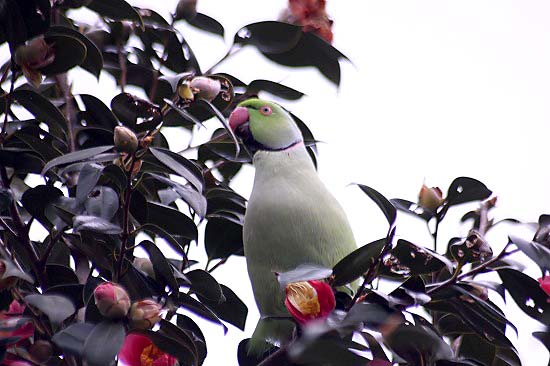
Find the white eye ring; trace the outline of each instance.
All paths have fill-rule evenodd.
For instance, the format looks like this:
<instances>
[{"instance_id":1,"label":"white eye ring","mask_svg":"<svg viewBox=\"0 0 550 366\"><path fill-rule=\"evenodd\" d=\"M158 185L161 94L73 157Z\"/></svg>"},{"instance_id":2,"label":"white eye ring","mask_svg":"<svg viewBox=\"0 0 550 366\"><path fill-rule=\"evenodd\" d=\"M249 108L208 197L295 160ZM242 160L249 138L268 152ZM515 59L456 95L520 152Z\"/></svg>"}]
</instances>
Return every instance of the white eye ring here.
<instances>
[{"instance_id":1,"label":"white eye ring","mask_svg":"<svg viewBox=\"0 0 550 366\"><path fill-rule=\"evenodd\" d=\"M266 105L261 107L260 108L259 110L262 115L268 116L272 114L272 108Z\"/></svg>"}]
</instances>

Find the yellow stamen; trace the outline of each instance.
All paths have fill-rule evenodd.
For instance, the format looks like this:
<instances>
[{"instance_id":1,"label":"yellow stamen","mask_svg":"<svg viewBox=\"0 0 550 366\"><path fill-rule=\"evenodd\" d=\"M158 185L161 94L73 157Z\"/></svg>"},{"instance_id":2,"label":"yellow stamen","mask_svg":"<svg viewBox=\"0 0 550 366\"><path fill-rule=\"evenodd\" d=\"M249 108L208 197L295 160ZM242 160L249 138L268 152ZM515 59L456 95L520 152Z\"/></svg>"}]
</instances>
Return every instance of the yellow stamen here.
<instances>
[{"instance_id":1,"label":"yellow stamen","mask_svg":"<svg viewBox=\"0 0 550 366\"><path fill-rule=\"evenodd\" d=\"M163 352L159 349L153 344L150 344L143 349L141 354L140 357L140 362L141 366L152 366L154 361L163 355Z\"/></svg>"},{"instance_id":2,"label":"yellow stamen","mask_svg":"<svg viewBox=\"0 0 550 366\"><path fill-rule=\"evenodd\" d=\"M310 316L317 316L320 312L320 302L319 304L317 293L314 287L313 287L307 282L297 282L288 284L286 288L288 298L291 304L303 314Z\"/></svg>"}]
</instances>

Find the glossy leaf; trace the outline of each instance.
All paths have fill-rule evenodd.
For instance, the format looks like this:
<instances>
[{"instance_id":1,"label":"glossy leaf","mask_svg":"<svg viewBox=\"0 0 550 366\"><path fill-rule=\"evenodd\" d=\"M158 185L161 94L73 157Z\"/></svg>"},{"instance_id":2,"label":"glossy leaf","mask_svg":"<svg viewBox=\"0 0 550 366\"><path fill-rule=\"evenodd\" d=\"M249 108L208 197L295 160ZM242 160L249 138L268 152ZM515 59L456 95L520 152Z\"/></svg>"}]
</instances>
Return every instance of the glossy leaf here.
<instances>
[{"instance_id":1,"label":"glossy leaf","mask_svg":"<svg viewBox=\"0 0 550 366\"><path fill-rule=\"evenodd\" d=\"M61 324L66 319L70 316L75 313L76 310L74 304L64 296L56 295L44 295L33 294L25 296L25 302L38 309L46 315L52 324L57 325Z\"/></svg>"},{"instance_id":2,"label":"glossy leaf","mask_svg":"<svg viewBox=\"0 0 550 366\"><path fill-rule=\"evenodd\" d=\"M163 279L166 284L174 291L177 291L179 287L178 283L177 283L171 266L160 249L155 245L157 244L147 240L143 240L140 244L145 250L148 254L153 266L157 279Z\"/></svg>"},{"instance_id":3,"label":"glossy leaf","mask_svg":"<svg viewBox=\"0 0 550 366\"><path fill-rule=\"evenodd\" d=\"M124 326L121 322L103 321L95 326L90 333L85 342L82 354L87 363L92 366L106 365L110 365L121 348L124 342L125 336L125 330Z\"/></svg>"},{"instance_id":4,"label":"glossy leaf","mask_svg":"<svg viewBox=\"0 0 550 366\"><path fill-rule=\"evenodd\" d=\"M101 146L77 151L63 155L59 157L48 162L44 167L42 171L42 176L47 172L54 167L67 164L73 163L79 161L87 160L93 157L112 149L113 147L111 144L106 146Z\"/></svg>"},{"instance_id":5,"label":"glossy leaf","mask_svg":"<svg viewBox=\"0 0 550 366\"><path fill-rule=\"evenodd\" d=\"M516 236L510 236L510 242L516 245L519 249L539 266L542 272L550 270L550 249L536 242L532 241L528 241L520 238Z\"/></svg>"},{"instance_id":6,"label":"glossy leaf","mask_svg":"<svg viewBox=\"0 0 550 366\"><path fill-rule=\"evenodd\" d=\"M52 33L48 32L44 36L47 43L53 45L55 57L52 63L40 69L40 70L44 75L49 76L59 74L67 71L78 65L82 64L86 57L87 51L86 46L79 38L72 35L57 33Z\"/></svg>"},{"instance_id":7,"label":"glossy leaf","mask_svg":"<svg viewBox=\"0 0 550 366\"><path fill-rule=\"evenodd\" d=\"M394 224L396 216L396 210L392 203L385 198L384 196L374 189L365 185L357 184L361 190L375 202L385 215L390 227Z\"/></svg>"},{"instance_id":8,"label":"glossy leaf","mask_svg":"<svg viewBox=\"0 0 550 366\"><path fill-rule=\"evenodd\" d=\"M100 51L96 45L87 37L82 33L74 29L68 27L62 26L51 26L48 31L48 34L58 34L63 35L70 36L77 39L82 42L85 46L86 50L85 57L79 65L84 69L92 74L98 78L101 71L103 67L103 59Z\"/></svg>"},{"instance_id":9,"label":"glossy leaf","mask_svg":"<svg viewBox=\"0 0 550 366\"><path fill-rule=\"evenodd\" d=\"M139 14L130 4L123 0L94 0L89 4L87 6L88 8L96 12L102 16L116 20L133 20L139 22L143 27L143 20Z\"/></svg>"},{"instance_id":10,"label":"glossy leaf","mask_svg":"<svg viewBox=\"0 0 550 366\"><path fill-rule=\"evenodd\" d=\"M459 177L454 180L449 187L447 194L446 200L449 206L455 205L468 202L486 199L492 194L492 191L487 188L483 183L475 179L467 177Z\"/></svg>"},{"instance_id":11,"label":"glossy leaf","mask_svg":"<svg viewBox=\"0 0 550 366\"><path fill-rule=\"evenodd\" d=\"M53 105L50 101L41 95L33 91L19 88L12 93L12 97L39 120L47 124L51 133L58 137L63 137L67 129L67 122L64 116L58 108Z\"/></svg>"},{"instance_id":12,"label":"glossy leaf","mask_svg":"<svg viewBox=\"0 0 550 366\"><path fill-rule=\"evenodd\" d=\"M86 340L94 328L94 324L86 323L75 323L60 331L53 336L52 341L65 352L70 355L80 356L83 354L84 346Z\"/></svg>"},{"instance_id":13,"label":"glossy leaf","mask_svg":"<svg viewBox=\"0 0 550 366\"><path fill-rule=\"evenodd\" d=\"M189 24L199 29L221 36L223 38L225 33L223 26L219 22L212 18L204 14L200 13L196 13L196 15L187 21Z\"/></svg>"},{"instance_id":14,"label":"glossy leaf","mask_svg":"<svg viewBox=\"0 0 550 366\"><path fill-rule=\"evenodd\" d=\"M505 288L510 294L516 303L524 313L544 324L550 325L550 304L548 301L549 296L542 290L538 282L525 274L512 269L499 269L497 271Z\"/></svg>"},{"instance_id":15,"label":"glossy leaf","mask_svg":"<svg viewBox=\"0 0 550 366\"><path fill-rule=\"evenodd\" d=\"M383 248L386 244L386 239L383 238L362 246L342 259L334 266L333 271L334 277L332 281L332 286L341 286L352 282L367 272L368 269L378 260Z\"/></svg>"}]
</instances>

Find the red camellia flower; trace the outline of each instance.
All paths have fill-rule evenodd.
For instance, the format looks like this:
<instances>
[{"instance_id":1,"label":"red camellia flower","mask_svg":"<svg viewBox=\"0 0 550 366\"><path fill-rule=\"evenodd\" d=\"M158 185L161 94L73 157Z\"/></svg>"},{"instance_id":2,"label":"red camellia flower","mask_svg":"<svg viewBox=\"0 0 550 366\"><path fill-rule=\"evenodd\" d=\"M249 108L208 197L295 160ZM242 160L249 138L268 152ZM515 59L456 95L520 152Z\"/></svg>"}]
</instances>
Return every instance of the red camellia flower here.
<instances>
[{"instance_id":1,"label":"red camellia flower","mask_svg":"<svg viewBox=\"0 0 550 366\"><path fill-rule=\"evenodd\" d=\"M305 32L313 32L331 44L333 39L332 26L332 21L328 16L325 9L326 4L326 0L289 0L288 9L282 14L282 20L284 21L302 26Z\"/></svg>"},{"instance_id":2,"label":"red camellia flower","mask_svg":"<svg viewBox=\"0 0 550 366\"><path fill-rule=\"evenodd\" d=\"M288 310L298 323L302 325L316 319L326 319L330 313L335 309L335 298L331 287L325 281L319 281L313 280L309 281L291 283L286 286L286 293L285 304Z\"/></svg>"},{"instance_id":3,"label":"red camellia flower","mask_svg":"<svg viewBox=\"0 0 550 366\"><path fill-rule=\"evenodd\" d=\"M131 333L126 336L125 341L118 355L120 361L127 366L174 366L178 362L176 358L163 352L154 345L150 339L145 336L138 334Z\"/></svg>"},{"instance_id":4,"label":"red camellia flower","mask_svg":"<svg viewBox=\"0 0 550 366\"><path fill-rule=\"evenodd\" d=\"M106 282L97 286L94 291L94 297L95 303L100 313L104 316L111 319L118 319L126 316L131 305L130 299L128 294L122 286L110 282Z\"/></svg>"},{"instance_id":5,"label":"red camellia flower","mask_svg":"<svg viewBox=\"0 0 550 366\"><path fill-rule=\"evenodd\" d=\"M9 339L6 344L8 346L15 345L33 336L34 332L34 325L31 321L22 316L25 309L25 305L21 304L15 300L13 300L9 307L8 311L4 311L0 312L0 328L7 329L12 329L8 331L0 331L0 339Z\"/></svg>"},{"instance_id":6,"label":"red camellia flower","mask_svg":"<svg viewBox=\"0 0 550 366\"><path fill-rule=\"evenodd\" d=\"M541 288L546 294L550 296L550 276L545 276L543 277L538 279L539 284Z\"/></svg>"}]
</instances>

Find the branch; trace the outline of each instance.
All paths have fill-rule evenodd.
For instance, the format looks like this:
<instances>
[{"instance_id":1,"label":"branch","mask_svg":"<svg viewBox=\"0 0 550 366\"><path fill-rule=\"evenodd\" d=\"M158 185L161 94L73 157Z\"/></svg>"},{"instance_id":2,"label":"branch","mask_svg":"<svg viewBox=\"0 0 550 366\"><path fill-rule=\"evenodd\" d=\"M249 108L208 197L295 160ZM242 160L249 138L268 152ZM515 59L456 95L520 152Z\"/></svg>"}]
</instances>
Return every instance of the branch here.
<instances>
[{"instance_id":1,"label":"branch","mask_svg":"<svg viewBox=\"0 0 550 366\"><path fill-rule=\"evenodd\" d=\"M11 76L10 89L9 93L5 96L5 109L4 111L5 115L4 120L0 134L0 144L3 144L5 138L7 133L8 117L12 101L12 94L14 90L15 80L16 82L17 73L15 70L15 63L12 58L10 67L11 71Z\"/></svg>"},{"instance_id":2,"label":"branch","mask_svg":"<svg viewBox=\"0 0 550 366\"><path fill-rule=\"evenodd\" d=\"M116 283L119 280L122 270L125 255L128 250L128 239L131 234L129 227L129 213L132 191L133 193L132 179L132 175L136 160L135 154L132 154L131 159L130 167L126 173L127 179L127 183L125 191L124 199L123 212L123 230L121 234L121 244L120 255L116 264L115 271L113 277Z\"/></svg>"},{"instance_id":3,"label":"branch","mask_svg":"<svg viewBox=\"0 0 550 366\"><path fill-rule=\"evenodd\" d=\"M122 49L122 44L118 43L117 46L117 50L119 65L121 72L119 82L121 88L121 92L125 93L125 89L127 78L127 69L126 60L123 54Z\"/></svg>"}]
</instances>

